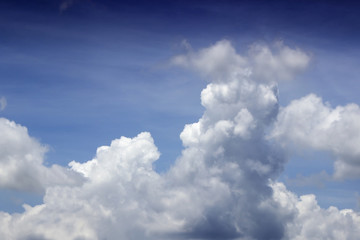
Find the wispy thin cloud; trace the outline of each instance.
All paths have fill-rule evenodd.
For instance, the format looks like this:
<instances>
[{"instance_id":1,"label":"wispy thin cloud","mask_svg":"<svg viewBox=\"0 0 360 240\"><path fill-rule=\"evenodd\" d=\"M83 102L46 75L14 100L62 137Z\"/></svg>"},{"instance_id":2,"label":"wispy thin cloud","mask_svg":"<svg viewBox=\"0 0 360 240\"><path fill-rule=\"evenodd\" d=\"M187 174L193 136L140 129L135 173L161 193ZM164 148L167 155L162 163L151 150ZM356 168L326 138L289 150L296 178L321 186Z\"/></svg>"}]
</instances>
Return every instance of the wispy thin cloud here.
<instances>
[{"instance_id":1,"label":"wispy thin cloud","mask_svg":"<svg viewBox=\"0 0 360 240\"><path fill-rule=\"evenodd\" d=\"M7 101L5 97L1 97L0 100L0 111L2 111L6 108L7 104Z\"/></svg>"}]
</instances>

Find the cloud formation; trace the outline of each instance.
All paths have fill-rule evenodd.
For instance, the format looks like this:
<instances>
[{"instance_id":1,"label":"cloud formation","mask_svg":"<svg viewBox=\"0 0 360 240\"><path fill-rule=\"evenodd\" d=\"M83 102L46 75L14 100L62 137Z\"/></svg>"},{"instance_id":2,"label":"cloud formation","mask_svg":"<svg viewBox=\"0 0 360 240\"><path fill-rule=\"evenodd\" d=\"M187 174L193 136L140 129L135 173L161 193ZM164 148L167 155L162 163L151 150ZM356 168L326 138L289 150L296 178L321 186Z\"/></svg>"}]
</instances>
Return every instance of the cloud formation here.
<instances>
[{"instance_id":1,"label":"cloud formation","mask_svg":"<svg viewBox=\"0 0 360 240\"><path fill-rule=\"evenodd\" d=\"M279 124L279 110L276 80L289 79L308 64L309 58L305 53L281 45L274 55L266 46L257 45L246 57L238 54L229 41L223 40L206 49L175 57L173 63L197 71L211 81L201 93L201 102L206 110L198 122L186 125L180 135L184 148L182 153L168 172L160 174L153 170L153 163L161 156L149 132L143 132L133 138L122 137L111 142L110 146L98 147L95 158L84 163L72 161L67 171L81 175L86 180L81 184L58 184L62 181L47 181L44 203L33 207L25 205L23 214L10 214L0 211L0 238L7 239L213 239L356 239L360 230L360 215L352 210L320 209L313 195L297 197L276 180L282 171L287 160L281 148L266 136L270 127ZM11 150L1 154L7 157L3 167L16 163L19 169L31 162L30 172L40 169L52 170L43 166L42 161L46 149L35 140L29 137L25 128L2 118L0 132L13 131L9 136L20 136L14 140L1 143L10 145L2 148ZM269 75L265 75L261 66L265 63ZM35 179L43 185L43 178ZM19 156L13 156L15 152L20 152ZM22 150L14 151L12 146ZM280 134L275 135L280 142Z\"/></svg>"},{"instance_id":2,"label":"cloud formation","mask_svg":"<svg viewBox=\"0 0 360 240\"><path fill-rule=\"evenodd\" d=\"M185 55L180 55L173 58L171 63L195 70L205 76L207 80L214 81L224 81L251 75L251 79L259 82L266 81L276 81L291 80L297 74L305 69L308 65L310 61L310 55L303 52L298 49L292 49L286 46L281 42L275 42L273 49L265 45L259 44L253 44L249 49L247 56L242 56L238 54L229 41L222 40L210 47L201 50L197 52L193 52L190 45L186 42L189 52Z\"/></svg>"},{"instance_id":3,"label":"cloud formation","mask_svg":"<svg viewBox=\"0 0 360 240\"><path fill-rule=\"evenodd\" d=\"M322 209L317 203L315 195L311 194L298 197L287 190L283 183L279 183L273 184L274 198L281 205L281 211L285 214L292 215L293 218L289 221L285 222L286 228L284 239L290 239L294 240L308 239L312 240L319 239L356 239L360 233L360 214L349 209L340 210L332 206L327 209Z\"/></svg>"},{"instance_id":4,"label":"cloud formation","mask_svg":"<svg viewBox=\"0 0 360 240\"><path fill-rule=\"evenodd\" d=\"M26 128L4 118L0 118L0 130L1 134L0 143L0 188L6 188L19 190L39 192L44 191L47 186L55 184L66 185L80 184L82 177L75 172L57 165L46 167L43 165L44 157L48 147L42 145L35 139L29 136Z\"/></svg>"},{"instance_id":5,"label":"cloud formation","mask_svg":"<svg viewBox=\"0 0 360 240\"><path fill-rule=\"evenodd\" d=\"M339 179L352 178L360 178L360 150L357 145L360 141L360 107L355 104L350 104L333 108L328 103L324 103L321 98L312 93L302 98L293 101L286 107L282 109L275 124L275 128L271 134L271 136L279 141L283 147L290 149L298 148L327 151L331 152L335 157L334 168L334 177Z\"/></svg>"}]
</instances>

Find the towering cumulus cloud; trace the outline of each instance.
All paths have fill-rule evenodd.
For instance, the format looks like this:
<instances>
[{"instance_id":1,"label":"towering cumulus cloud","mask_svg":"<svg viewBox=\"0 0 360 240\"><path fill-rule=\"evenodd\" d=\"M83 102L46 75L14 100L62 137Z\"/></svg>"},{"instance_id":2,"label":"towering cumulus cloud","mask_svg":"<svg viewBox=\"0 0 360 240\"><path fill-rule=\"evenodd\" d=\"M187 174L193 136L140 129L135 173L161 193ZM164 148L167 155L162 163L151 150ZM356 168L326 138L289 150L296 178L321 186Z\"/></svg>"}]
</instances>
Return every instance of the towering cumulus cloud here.
<instances>
[{"instance_id":1,"label":"towering cumulus cloud","mask_svg":"<svg viewBox=\"0 0 360 240\"><path fill-rule=\"evenodd\" d=\"M330 124L335 114L348 116L348 122L354 120L358 110L353 105L333 110L322 104L317 97L311 96L294 103L279 111L276 81L289 80L309 64L309 56L301 51L278 44L273 50L261 45L251 46L248 56L240 56L229 41L223 40L208 48L172 58L172 63L198 72L210 82L201 94L201 102L205 109L203 116L195 123L186 125L180 136L184 147L181 155L167 173L160 175L151 167L160 155L149 132L144 132L133 138L122 137L113 141L110 145L98 148L95 158L85 163L71 162L67 171L75 176L83 176L74 184L65 184L61 181L53 181L45 185L44 203L33 207L26 205L23 214L0 213L0 239L197 239L356 239L360 234L360 215L352 210L339 210L335 207L320 209L313 194L299 197L287 190L283 184L276 181L286 162L283 148L287 142L300 142L305 146L308 140L296 134L297 116L291 109L306 110L293 105L302 104L307 98L312 103L317 102L316 107L323 108L324 115L311 115L316 121L320 120ZM315 123L309 131L328 131L322 138L340 129L342 125L321 129ZM40 158L45 150L35 141L36 156ZM2 120L23 132L24 138L29 138L24 128L8 121ZM357 163L349 160L336 160L349 165ZM15 161L20 165L28 163L20 157ZM320 139L317 148L329 146ZM345 153L339 152L339 159L347 159ZM355 150L349 145L350 151Z\"/></svg>"}]
</instances>

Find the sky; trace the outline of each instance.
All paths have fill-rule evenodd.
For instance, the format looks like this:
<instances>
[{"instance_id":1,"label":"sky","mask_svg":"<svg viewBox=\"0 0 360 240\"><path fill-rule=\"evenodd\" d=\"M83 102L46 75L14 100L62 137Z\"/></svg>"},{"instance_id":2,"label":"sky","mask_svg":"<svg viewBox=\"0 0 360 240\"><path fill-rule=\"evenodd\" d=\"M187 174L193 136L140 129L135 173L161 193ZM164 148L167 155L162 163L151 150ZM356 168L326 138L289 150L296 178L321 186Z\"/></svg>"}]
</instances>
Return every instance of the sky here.
<instances>
[{"instance_id":1,"label":"sky","mask_svg":"<svg viewBox=\"0 0 360 240\"><path fill-rule=\"evenodd\" d=\"M360 234L360 106L359 85L360 31L359 3L324 1L158 1L64 0L0 1L0 239L314 239L356 239Z\"/></svg>"}]
</instances>

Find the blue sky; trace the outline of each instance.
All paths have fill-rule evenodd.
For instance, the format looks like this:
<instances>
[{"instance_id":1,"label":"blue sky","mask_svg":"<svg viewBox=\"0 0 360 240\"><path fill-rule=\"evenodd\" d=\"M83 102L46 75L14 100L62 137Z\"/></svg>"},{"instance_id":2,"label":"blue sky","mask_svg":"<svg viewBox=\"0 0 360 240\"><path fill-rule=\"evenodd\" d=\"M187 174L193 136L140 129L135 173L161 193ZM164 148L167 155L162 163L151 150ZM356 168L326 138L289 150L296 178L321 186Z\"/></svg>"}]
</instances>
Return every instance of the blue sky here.
<instances>
[{"instance_id":1,"label":"blue sky","mask_svg":"<svg viewBox=\"0 0 360 240\"><path fill-rule=\"evenodd\" d=\"M103 145L109 145L112 140L121 136L134 137L142 131L150 132L162 156L155 164L156 172L165 173L180 155L183 148L179 135L186 124L198 121L205 109L200 103L200 92L208 84L201 76L174 66L170 62L173 57L187 52L185 41L194 51L207 47L223 39L228 40L239 53L245 53L253 43L271 45L279 41L292 48L298 48L311 56L309 67L292 81L279 83L279 102L282 107L312 92L334 107L351 103L360 104L359 87L360 31L359 3L349 2L321 1L196 1L189 3L182 1L158 1L36 0L32 1L0 1L0 97L6 97L7 104L0 116L27 127L30 135L49 148L45 158L45 166L56 164L63 166L74 160L82 163L92 159L96 154L96 148ZM285 183L289 189L299 195L314 193L321 207L327 208L332 205L342 208L349 208L359 211L360 205L359 175L356 179L332 180L333 164L331 153L311 151L291 154L290 159L279 179ZM41 203L43 194L7 189L1 189L0 211L21 212L23 202L32 205ZM307 181L303 179L316 176Z\"/></svg>"}]
</instances>

